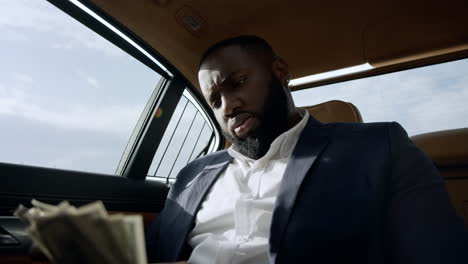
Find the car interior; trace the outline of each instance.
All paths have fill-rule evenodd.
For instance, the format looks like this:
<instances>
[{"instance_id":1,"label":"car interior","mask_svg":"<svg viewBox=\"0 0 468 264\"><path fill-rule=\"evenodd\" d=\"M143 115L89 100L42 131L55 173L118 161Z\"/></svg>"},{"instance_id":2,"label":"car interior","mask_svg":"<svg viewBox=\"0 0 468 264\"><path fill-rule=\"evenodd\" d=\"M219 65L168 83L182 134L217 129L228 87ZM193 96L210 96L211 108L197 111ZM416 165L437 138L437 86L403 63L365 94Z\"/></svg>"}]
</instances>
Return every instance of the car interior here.
<instances>
[{"instance_id":1,"label":"car interior","mask_svg":"<svg viewBox=\"0 0 468 264\"><path fill-rule=\"evenodd\" d=\"M143 108L136 123L126 141L124 153L116 153L120 158L114 173L106 173L11 162L0 160L0 263L48 263L44 256L31 251L31 240L25 231L26 226L12 214L19 204L28 205L33 198L55 205L64 199L77 206L101 199L108 210L114 213L136 213L142 215L146 227L156 218L163 207L168 191L180 168L195 158L227 147L229 143L222 137L220 128L204 100L198 84L197 73L200 56L210 45L226 38L241 35L256 35L266 39L280 56L287 61L293 78L290 89L294 92L357 80L460 60L468 58L468 2L461 0L369 1L275 1L142 0L138 1L120 0L41 0L47 5L72 18L161 76ZM459 127L410 135L412 139L434 163L444 179L452 202L458 215L463 218L468 231L468 127L461 122ZM366 122L368 118L355 102L337 99L318 102L312 101L303 107L320 122ZM307 82L304 77L352 67L358 65L370 65L371 69ZM172 150L170 146L179 140L182 144L169 159L164 159ZM190 121L183 133L175 132L186 119ZM187 152L183 146L193 139L194 143ZM139 86L132 86L127 91L137 90ZM168 160L174 160L167 169ZM195 113L188 117L191 108Z\"/></svg>"}]
</instances>

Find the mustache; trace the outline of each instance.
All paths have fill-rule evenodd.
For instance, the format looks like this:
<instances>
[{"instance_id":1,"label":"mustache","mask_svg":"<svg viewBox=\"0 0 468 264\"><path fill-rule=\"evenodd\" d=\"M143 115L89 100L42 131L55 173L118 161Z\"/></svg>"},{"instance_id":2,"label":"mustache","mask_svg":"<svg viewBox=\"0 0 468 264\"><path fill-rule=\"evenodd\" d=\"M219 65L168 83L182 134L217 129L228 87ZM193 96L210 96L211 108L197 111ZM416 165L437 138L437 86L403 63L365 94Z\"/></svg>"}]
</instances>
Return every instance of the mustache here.
<instances>
[{"instance_id":1,"label":"mustache","mask_svg":"<svg viewBox=\"0 0 468 264\"><path fill-rule=\"evenodd\" d=\"M236 118L238 115L243 114L248 114L260 119L263 118L263 114L262 113L254 112L246 110L240 110L242 111L237 111L231 114L225 116L228 117L229 119Z\"/></svg>"}]
</instances>

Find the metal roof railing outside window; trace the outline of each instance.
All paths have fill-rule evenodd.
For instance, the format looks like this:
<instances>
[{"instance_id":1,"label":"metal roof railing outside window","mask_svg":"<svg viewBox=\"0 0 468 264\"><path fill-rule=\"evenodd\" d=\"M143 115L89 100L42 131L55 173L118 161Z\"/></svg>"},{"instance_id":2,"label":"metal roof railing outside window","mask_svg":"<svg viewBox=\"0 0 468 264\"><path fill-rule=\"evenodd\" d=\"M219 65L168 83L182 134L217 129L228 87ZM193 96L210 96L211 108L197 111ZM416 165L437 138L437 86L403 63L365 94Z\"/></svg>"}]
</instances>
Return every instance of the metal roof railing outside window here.
<instances>
[{"instance_id":1,"label":"metal roof railing outside window","mask_svg":"<svg viewBox=\"0 0 468 264\"><path fill-rule=\"evenodd\" d=\"M211 145L215 138L215 134L209 122L200 110L196 106L193 101L188 98L188 94L184 93L180 100L169 124L154 158L149 173L148 177L165 178L167 183L176 177L177 173L186 165L193 160L202 156L208 154Z\"/></svg>"}]
</instances>

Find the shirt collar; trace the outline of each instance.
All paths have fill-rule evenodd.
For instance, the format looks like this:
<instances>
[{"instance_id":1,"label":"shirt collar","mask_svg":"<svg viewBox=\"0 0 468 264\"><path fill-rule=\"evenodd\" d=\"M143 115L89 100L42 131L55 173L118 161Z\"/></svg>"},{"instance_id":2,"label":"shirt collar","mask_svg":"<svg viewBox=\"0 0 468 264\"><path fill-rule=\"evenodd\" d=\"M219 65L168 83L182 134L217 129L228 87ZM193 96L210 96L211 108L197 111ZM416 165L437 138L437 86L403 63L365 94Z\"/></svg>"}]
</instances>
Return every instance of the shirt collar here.
<instances>
[{"instance_id":1,"label":"shirt collar","mask_svg":"<svg viewBox=\"0 0 468 264\"><path fill-rule=\"evenodd\" d=\"M278 159L285 158L289 157L293 150L308 120L309 116L308 112L304 109L299 109L299 113L302 115L302 119L293 127L279 135L272 143L268 151L264 156L257 160L252 159L243 155L237 151L232 146L227 150L230 155L237 160L245 162L250 164L255 163L264 163L270 160L274 159Z\"/></svg>"}]
</instances>

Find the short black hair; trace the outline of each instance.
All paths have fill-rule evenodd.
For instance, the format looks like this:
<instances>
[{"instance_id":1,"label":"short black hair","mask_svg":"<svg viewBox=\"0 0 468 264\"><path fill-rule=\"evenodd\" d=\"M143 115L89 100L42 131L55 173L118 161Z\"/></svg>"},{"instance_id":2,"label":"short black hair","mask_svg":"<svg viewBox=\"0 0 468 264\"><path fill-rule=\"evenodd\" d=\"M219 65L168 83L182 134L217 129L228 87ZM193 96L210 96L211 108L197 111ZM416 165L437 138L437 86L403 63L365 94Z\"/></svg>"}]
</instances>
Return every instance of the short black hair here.
<instances>
[{"instance_id":1,"label":"short black hair","mask_svg":"<svg viewBox=\"0 0 468 264\"><path fill-rule=\"evenodd\" d=\"M270 44L264 39L260 37L253 35L242 35L234 37L225 39L214 44L207 49L202 55L199 64L199 68L209 55L215 51L222 48L229 46L236 45L241 47L247 50L262 51L272 57L272 59L276 56L274 51Z\"/></svg>"}]
</instances>

